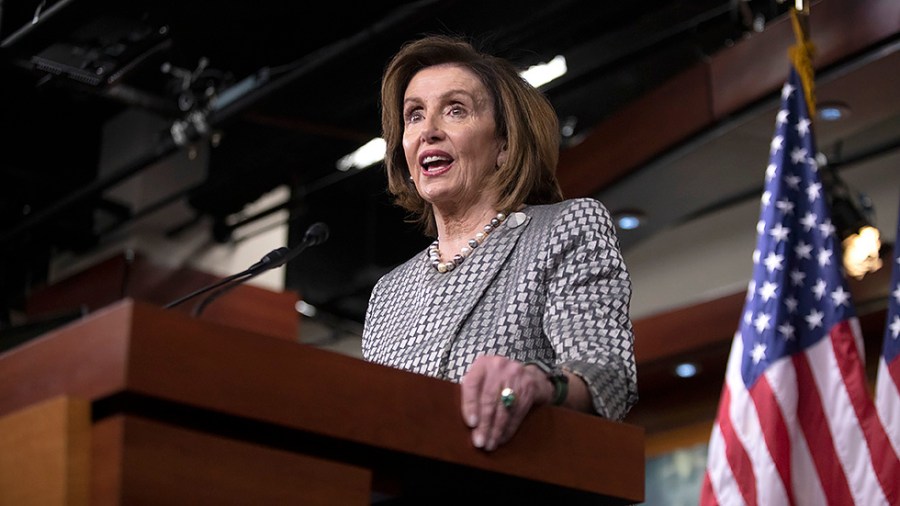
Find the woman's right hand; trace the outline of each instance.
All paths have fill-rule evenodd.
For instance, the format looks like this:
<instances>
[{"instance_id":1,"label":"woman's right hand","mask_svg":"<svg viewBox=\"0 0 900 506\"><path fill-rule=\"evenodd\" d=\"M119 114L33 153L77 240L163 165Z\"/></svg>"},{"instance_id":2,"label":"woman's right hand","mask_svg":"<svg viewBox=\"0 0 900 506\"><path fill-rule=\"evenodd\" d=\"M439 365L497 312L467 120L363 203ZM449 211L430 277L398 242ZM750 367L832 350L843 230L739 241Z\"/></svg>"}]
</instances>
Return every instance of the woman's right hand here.
<instances>
[{"instance_id":1,"label":"woman's right hand","mask_svg":"<svg viewBox=\"0 0 900 506\"><path fill-rule=\"evenodd\" d=\"M553 386L542 371L535 367L529 367L519 362L505 357L488 355L477 358L461 381L462 405L462 414L465 422L472 430L472 442L475 447L491 451L510 440L533 407L551 402L554 393ZM501 402L501 392L506 388L510 388L515 396L515 401L508 407Z\"/></svg>"}]
</instances>

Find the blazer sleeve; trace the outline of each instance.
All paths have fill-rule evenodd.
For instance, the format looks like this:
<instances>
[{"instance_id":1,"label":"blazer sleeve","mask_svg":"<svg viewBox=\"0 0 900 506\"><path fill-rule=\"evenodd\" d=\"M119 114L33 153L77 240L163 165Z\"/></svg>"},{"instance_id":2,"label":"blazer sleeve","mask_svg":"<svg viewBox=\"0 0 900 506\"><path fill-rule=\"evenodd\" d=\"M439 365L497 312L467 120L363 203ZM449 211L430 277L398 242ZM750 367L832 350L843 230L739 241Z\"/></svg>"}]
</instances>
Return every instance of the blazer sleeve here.
<instances>
[{"instance_id":1,"label":"blazer sleeve","mask_svg":"<svg viewBox=\"0 0 900 506\"><path fill-rule=\"evenodd\" d=\"M618 242L609 213L601 203L592 199L576 199L553 220L548 237L546 273L547 293L543 330L555 349L558 364L585 381L590 391L595 411L600 415L613 420L621 420L637 400L636 367L633 348L633 334L629 311L631 292L630 278L618 247Z\"/></svg>"},{"instance_id":2,"label":"blazer sleeve","mask_svg":"<svg viewBox=\"0 0 900 506\"><path fill-rule=\"evenodd\" d=\"M375 361L376 336L380 333L381 315L382 309L381 304L382 300L381 295L382 289L388 275L384 275L376 283L370 295L367 306L361 342L361 351L364 359L370 361Z\"/></svg>"}]
</instances>

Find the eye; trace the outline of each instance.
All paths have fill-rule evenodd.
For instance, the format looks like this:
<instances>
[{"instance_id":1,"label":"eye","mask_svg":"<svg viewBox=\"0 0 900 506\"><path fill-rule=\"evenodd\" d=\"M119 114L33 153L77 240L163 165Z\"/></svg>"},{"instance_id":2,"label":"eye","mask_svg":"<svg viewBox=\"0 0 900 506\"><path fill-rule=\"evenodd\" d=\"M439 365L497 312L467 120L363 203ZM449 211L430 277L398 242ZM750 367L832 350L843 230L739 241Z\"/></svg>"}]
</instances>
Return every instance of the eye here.
<instances>
[{"instance_id":1,"label":"eye","mask_svg":"<svg viewBox=\"0 0 900 506\"><path fill-rule=\"evenodd\" d=\"M421 109L422 108L411 108L404 113L404 119L407 124L416 122L422 119L423 115Z\"/></svg>"},{"instance_id":2,"label":"eye","mask_svg":"<svg viewBox=\"0 0 900 506\"><path fill-rule=\"evenodd\" d=\"M467 110L460 104L452 104L448 109L448 115L455 117L465 117Z\"/></svg>"}]
</instances>

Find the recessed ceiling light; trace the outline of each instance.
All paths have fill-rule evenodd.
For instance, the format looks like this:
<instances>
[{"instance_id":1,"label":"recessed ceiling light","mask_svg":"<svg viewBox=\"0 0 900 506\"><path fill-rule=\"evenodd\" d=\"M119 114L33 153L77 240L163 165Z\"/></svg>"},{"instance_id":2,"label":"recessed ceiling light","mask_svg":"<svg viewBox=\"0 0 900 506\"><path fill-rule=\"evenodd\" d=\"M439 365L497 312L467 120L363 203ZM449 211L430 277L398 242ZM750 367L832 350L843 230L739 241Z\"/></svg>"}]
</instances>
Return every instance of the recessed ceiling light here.
<instances>
[{"instance_id":1,"label":"recessed ceiling light","mask_svg":"<svg viewBox=\"0 0 900 506\"><path fill-rule=\"evenodd\" d=\"M577 118L573 116L568 116L565 120L561 122L560 131L562 137L567 138L572 137L575 133L578 122Z\"/></svg>"},{"instance_id":2,"label":"recessed ceiling light","mask_svg":"<svg viewBox=\"0 0 900 506\"><path fill-rule=\"evenodd\" d=\"M632 230L637 228L645 222L645 217L642 212L633 210L625 210L614 213L613 217L618 228L625 230Z\"/></svg>"},{"instance_id":3,"label":"recessed ceiling light","mask_svg":"<svg viewBox=\"0 0 900 506\"><path fill-rule=\"evenodd\" d=\"M567 65L565 57L561 55L558 55L551 60L545 63L541 63L530 67L526 70L519 72L521 76L534 87L537 88L566 74L567 70Z\"/></svg>"},{"instance_id":4,"label":"recessed ceiling light","mask_svg":"<svg viewBox=\"0 0 900 506\"><path fill-rule=\"evenodd\" d=\"M699 365L689 362L688 362L678 364L675 368L675 374L682 378L689 378L695 376L699 371Z\"/></svg>"},{"instance_id":5,"label":"recessed ceiling light","mask_svg":"<svg viewBox=\"0 0 900 506\"><path fill-rule=\"evenodd\" d=\"M821 120L830 122L837 121L844 119L851 113L850 109L847 104L840 102L824 102L818 104L817 107L818 115Z\"/></svg>"},{"instance_id":6,"label":"recessed ceiling light","mask_svg":"<svg viewBox=\"0 0 900 506\"><path fill-rule=\"evenodd\" d=\"M337 169L341 171L347 171L352 168L361 169L365 168L383 160L386 152L386 144L383 138L374 138L353 152L339 159L336 164Z\"/></svg>"}]
</instances>

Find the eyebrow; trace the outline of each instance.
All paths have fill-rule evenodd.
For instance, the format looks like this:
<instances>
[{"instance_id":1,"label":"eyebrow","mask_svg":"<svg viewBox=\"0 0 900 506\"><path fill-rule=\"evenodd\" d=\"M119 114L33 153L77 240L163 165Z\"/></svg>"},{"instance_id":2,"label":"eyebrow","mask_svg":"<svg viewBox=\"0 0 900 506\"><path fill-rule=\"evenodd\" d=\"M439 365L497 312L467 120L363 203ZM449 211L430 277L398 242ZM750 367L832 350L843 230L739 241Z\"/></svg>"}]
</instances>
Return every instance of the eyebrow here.
<instances>
[{"instance_id":1,"label":"eyebrow","mask_svg":"<svg viewBox=\"0 0 900 506\"><path fill-rule=\"evenodd\" d=\"M464 95L470 98L477 103L478 99L474 94L462 89L451 89L440 95L440 99L445 99L454 95ZM404 98L403 103L404 105L411 102L417 102L421 100L414 96L415 97Z\"/></svg>"}]
</instances>

